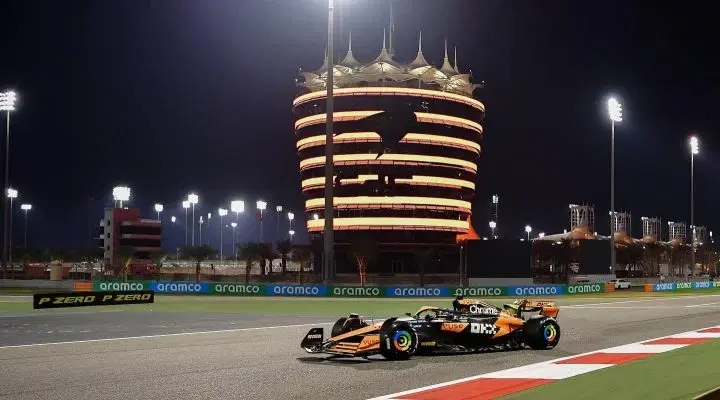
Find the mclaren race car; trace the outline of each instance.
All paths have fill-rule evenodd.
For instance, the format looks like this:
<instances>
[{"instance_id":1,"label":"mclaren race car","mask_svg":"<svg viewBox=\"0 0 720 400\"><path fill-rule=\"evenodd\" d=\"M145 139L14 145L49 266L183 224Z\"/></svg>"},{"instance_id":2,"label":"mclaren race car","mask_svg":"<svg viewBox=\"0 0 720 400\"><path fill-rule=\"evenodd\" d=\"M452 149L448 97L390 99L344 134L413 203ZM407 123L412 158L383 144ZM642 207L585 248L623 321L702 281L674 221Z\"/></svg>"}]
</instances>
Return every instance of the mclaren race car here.
<instances>
[{"instance_id":1,"label":"mclaren race car","mask_svg":"<svg viewBox=\"0 0 720 400\"><path fill-rule=\"evenodd\" d=\"M520 300L498 307L479 300L464 299L459 295L453 302L453 309L430 306L421 307L415 314L406 313L404 317L390 318L382 322L368 322L357 314L351 314L338 320L332 328L329 338L324 339L324 328L312 328L301 341L301 348L310 353L324 353L342 357L368 357L377 353L390 360L408 359L416 354L449 353L466 353L491 350L523 349L527 348L539 350L555 348L560 339L560 327L557 321L559 309L554 301Z\"/></svg>"}]
</instances>

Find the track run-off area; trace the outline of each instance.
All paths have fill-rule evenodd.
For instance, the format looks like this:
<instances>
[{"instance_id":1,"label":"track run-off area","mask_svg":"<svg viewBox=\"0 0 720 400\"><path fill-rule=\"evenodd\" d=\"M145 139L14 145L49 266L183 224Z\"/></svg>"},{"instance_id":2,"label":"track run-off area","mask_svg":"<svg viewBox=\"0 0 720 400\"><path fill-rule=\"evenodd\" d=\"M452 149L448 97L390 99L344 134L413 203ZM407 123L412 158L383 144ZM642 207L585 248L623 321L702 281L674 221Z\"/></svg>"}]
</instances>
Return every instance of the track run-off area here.
<instances>
[{"instance_id":1,"label":"track run-off area","mask_svg":"<svg viewBox=\"0 0 720 400\"><path fill-rule=\"evenodd\" d=\"M167 399L316 399L320 398L369 399L516 367L548 361L720 324L720 294L672 296L628 295L553 298L560 304L561 341L555 349L546 351L528 350L447 356L415 357L408 361L397 362L385 361L380 356L370 359L329 359L325 356L307 354L298 345L310 327L323 326L327 331L336 319L351 312L379 319L415 311L420 304L450 306L451 299L400 300L382 299L326 299L157 296L155 304L52 310L32 310L31 298L22 296L0 296L0 399L117 399L140 398ZM496 298L487 300L498 304L513 300Z\"/></svg>"}]
</instances>

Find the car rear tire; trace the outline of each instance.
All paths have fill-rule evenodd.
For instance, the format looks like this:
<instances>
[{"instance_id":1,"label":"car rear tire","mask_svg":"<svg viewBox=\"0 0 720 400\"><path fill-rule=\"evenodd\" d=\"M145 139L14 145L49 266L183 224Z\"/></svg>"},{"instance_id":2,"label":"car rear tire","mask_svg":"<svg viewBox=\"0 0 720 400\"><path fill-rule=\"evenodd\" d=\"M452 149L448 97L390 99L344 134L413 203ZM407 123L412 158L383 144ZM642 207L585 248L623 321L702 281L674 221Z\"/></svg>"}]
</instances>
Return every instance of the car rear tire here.
<instances>
[{"instance_id":1,"label":"car rear tire","mask_svg":"<svg viewBox=\"0 0 720 400\"><path fill-rule=\"evenodd\" d=\"M554 348L559 342L561 334L560 326L555 319L546 317L532 318L526 322L523 328L526 342L532 349L539 350L545 350Z\"/></svg>"},{"instance_id":2,"label":"car rear tire","mask_svg":"<svg viewBox=\"0 0 720 400\"><path fill-rule=\"evenodd\" d=\"M407 322L390 319L383 324L380 330L380 352L383 357L389 360L406 360L412 357L418 349L418 337L417 333Z\"/></svg>"}]
</instances>

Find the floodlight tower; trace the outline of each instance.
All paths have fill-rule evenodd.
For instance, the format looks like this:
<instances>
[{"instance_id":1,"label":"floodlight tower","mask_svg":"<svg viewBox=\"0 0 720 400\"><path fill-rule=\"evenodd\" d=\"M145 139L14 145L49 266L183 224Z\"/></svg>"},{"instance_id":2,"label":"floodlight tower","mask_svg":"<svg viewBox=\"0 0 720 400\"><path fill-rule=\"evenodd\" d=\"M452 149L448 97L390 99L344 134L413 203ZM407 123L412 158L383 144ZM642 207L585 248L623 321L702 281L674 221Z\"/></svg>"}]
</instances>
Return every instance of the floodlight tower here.
<instances>
[{"instance_id":1,"label":"floodlight tower","mask_svg":"<svg viewBox=\"0 0 720 400\"><path fill-rule=\"evenodd\" d=\"M695 267L695 236L694 213L694 158L696 154L699 154L699 142L697 137L692 136L689 141L691 157L691 177L690 206L690 212L691 244L691 275L695 276L694 275Z\"/></svg>"},{"instance_id":2,"label":"floodlight tower","mask_svg":"<svg viewBox=\"0 0 720 400\"><path fill-rule=\"evenodd\" d=\"M8 261L12 263L12 233L13 211L13 203L14 199L18 197L18 191L9 187L7 190L7 196L6 196L9 200L10 204L9 220L8 241L7 249Z\"/></svg>"},{"instance_id":3,"label":"floodlight tower","mask_svg":"<svg viewBox=\"0 0 720 400\"><path fill-rule=\"evenodd\" d=\"M610 222L610 241L611 263L610 267L614 270L615 268L616 262L615 241L614 234L615 196L615 175L614 171L615 145L615 122L622 122L622 106L616 98L612 97L608 100L608 114L611 121L611 162L610 205L610 211L611 215Z\"/></svg>"},{"instance_id":4,"label":"floodlight tower","mask_svg":"<svg viewBox=\"0 0 720 400\"><path fill-rule=\"evenodd\" d=\"M238 255L237 244L237 237L236 232L237 222L233 222L230 224L233 230L233 244L235 259L235 265L233 266L237 267L237 259Z\"/></svg>"},{"instance_id":5,"label":"floodlight tower","mask_svg":"<svg viewBox=\"0 0 720 400\"><path fill-rule=\"evenodd\" d=\"M288 216L289 225L289 229L292 230L293 228L293 221L295 217L294 213L292 212L288 212L287 216Z\"/></svg>"},{"instance_id":6,"label":"floodlight tower","mask_svg":"<svg viewBox=\"0 0 720 400\"><path fill-rule=\"evenodd\" d=\"M532 230L531 226L530 225L526 225L525 228L525 233L526 231L528 242L530 239L530 234Z\"/></svg>"},{"instance_id":7,"label":"floodlight tower","mask_svg":"<svg viewBox=\"0 0 720 400\"><path fill-rule=\"evenodd\" d=\"M188 210L190 207L190 201L186 200L185 200L183 201L182 202L182 207L184 208L185 212L185 246L189 245L188 244L188 233L187 226L188 214Z\"/></svg>"},{"instance_id":8,"label":"floodlight tower","mask_svg":"<svg viewBox=\"0 0 720 400\"><path fill-rule=\"evenodd\" d=\"M129 201L131 194L131 189L128 187L122 186L118 186L112 189L113 198L116 203L116 208L123 208L123 202Z\"/></svg>"},{"instance_id":9,"label":"floodlight tower","mask_svg":"<svg viewBox=\"0 0 720 400\"><path fill-rule=\"evenodd\" d=\"M194 193L190 193L188 196L188 200L192 207L192 216L191 223L192 221L192 226L191 245L193 246L195 245L194 236L195 210L195 205L199 203L199 197L198 195Z\"/></svg>"},{"instance_id":10,"label":"floodlight tower","mask_svg":"<svg viewBox=\"0 0 720 400\"><path fill-rule=\"evenodd\" d=\"M263 238L263 213L267 206L267 202L260 200L259 199L256 203L256 207L259 211L260 228L259 241L262 242Z\"/></svg>"},{"instance_id":11,"label":"floodlight tower","mask_svg":"<svg viewBox=\"0 0 720 400\"><path fill-rule=\"evenodd\" d=\"M279 238L280 236L280 216L283 210L283 206L282 205L278 205L277 207L276 205L277 221L277 232Z\"/></svg>"},{"instance_id":12,"label":"floodlight tower","mask_svg":"<svg viewBox=\"0 0 720 400\"><path fill-rule=\"evenodd\" d=\"M158 203L157 202L154 206L154 208L157 214L158 220L160 220L160 213L163 211L164 207L162 204Z\"/></svg>"},{"instance_id":13,"label":"floodlight tower","mask_svg":"<svg viewBox=\"0 0 720 400\"><path fill-rule=\"evenodd\" d=\"M495 233L495 229L497 225L498 224L494 221L490 221L489 224L489 226L491 230L491 236L494 240L496 238Z\"/></svg>"},{"instance_id":14,"label":"floodlight tower","mask_svg":"<svg viewBox=\"0 0 720 400\"><path fill-rule=\"evenodd\" d=\"M223 222L223 217L227 215L228 214L228 210L227 209L219 208L218 210L218 214L220 218L220 258L221 266L223 263L223 229L224 231Z\"/></svg>"},{"instance_id":15,"label":"floodlight tower","mask_svg":"<svg viewBox=\"0 0 720 400\"><path fill-rule=\"evenodd\" d=\"M23 204L22 203L21 208L24 212L25 223L24 230L24 248L27 248L27 224L28 212L32 209L32 205L30 204Z\"/></svg>"},{"instance_id":16,"label":"floodlight tower","mask_svg":"<svg viewBox=\"0 0 720 400\"><path fill-rule=\"evenodd\" d=\"M10 137L10 112L15 110L16 93L13 91L0 92L0 111L6 111L6 132L5 155L5 165L3 191L7 194L9 190L9 159ZM12 213L8 203L12 201L11 198L5 197L3 200L3 241L2 264L4 273L9 259L9 244L10 231L9 223Z\"/></svg>"}]
</instances>

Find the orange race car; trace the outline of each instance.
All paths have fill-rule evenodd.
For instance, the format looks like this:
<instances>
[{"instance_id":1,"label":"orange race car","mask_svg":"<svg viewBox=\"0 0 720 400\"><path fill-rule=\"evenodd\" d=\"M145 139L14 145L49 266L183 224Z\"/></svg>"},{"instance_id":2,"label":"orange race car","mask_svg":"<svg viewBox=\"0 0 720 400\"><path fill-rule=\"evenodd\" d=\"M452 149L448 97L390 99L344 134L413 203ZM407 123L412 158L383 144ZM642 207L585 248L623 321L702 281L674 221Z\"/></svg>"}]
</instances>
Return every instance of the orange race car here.
<instances>
[{"instance_id":1,"label":"orange race car","mask_svg":"<svg viewBox=\"0 0 720 400\"><path fill-rule=\"evenodd\" d=\"M415 314L406 313L405 317L391 318L381 322L368 322L356 314L341 318L334 324L329 338L324 339L324 328L312 328L301 341L301 347L309 353L323 353L347 357L368 357L377 353L390 360L408 359L416 354L473 352L500 349L551 349L558 344L560 337L560 327L557 321L559 309L554 301L520 300L505 305L501 308L479 300L464 299L459 295L453 302L453 309L430 306L421 307Z\"/></svg>"}]
</instances>

